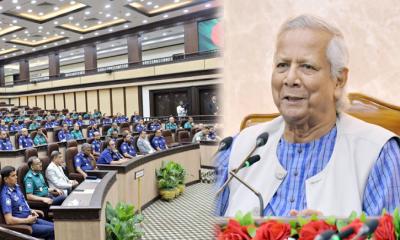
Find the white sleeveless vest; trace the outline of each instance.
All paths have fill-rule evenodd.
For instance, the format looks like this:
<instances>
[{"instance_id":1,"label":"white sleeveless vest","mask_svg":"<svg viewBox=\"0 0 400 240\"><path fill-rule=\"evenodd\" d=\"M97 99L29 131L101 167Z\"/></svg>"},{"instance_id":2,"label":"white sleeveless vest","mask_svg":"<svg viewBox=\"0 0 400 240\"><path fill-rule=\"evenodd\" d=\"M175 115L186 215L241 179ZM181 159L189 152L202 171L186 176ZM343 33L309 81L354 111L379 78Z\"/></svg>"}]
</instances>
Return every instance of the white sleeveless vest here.
<instances>
[{"instance_id":1,"label":"white sleeveless vest","mask_svg":"<svg viewBox=\"0 0 400 240\"><path fill-rule=\"evenodd\" d=\"M370 171L376 161L383 146L389 139L397 135L381 127L361 121L346 114L340 114L336 121L337 133L336 140L331 158L325 168L316 175L306 180L305 185L307 208L321 211L325 216L334 215L340 217L348 217L353 210L360 214L362 209L363 194ZM255 145L256 139L263 132L269 132L269 138L266 145L257 149L253 155L259 154L262 159L250 167L241 170L238 175L263 196L264 208L270 201L287 174L286 170L281 166L276 154L279 141L283 134L285 124L281 116L270 122L260 124L244 129L234 141L229 161L229 171L239 166L242 161ZM227 209L225 215L230 217L235 215L237 211L247 212L251 211L255 215L259 214L259 200L254 194L235 179L229 184L230 194Z\"/></svg>"}]
</instances>

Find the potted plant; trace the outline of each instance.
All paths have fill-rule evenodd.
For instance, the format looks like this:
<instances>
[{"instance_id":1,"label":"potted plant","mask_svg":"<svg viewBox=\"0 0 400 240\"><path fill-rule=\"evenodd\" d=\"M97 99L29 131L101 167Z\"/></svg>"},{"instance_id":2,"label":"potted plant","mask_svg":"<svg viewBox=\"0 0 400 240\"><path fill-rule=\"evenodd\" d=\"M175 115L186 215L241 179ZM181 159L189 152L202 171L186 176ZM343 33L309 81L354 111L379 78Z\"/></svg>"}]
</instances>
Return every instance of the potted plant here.
<instances>
[{"instance_id":1,"label":"potted plant","mask_svg":"<svg viewBox=\"0 0 400 240\"><path fill-rule=\"evenodd\" d=\"M166 164L165 165L163 161L161 168L156 170L156 175L158 184L159 192L161 196L162 199L165 200L169 201L175 198L177 194L178 189L177 188L178 184L178 180L174 171L173 164L168 163Z\"/></svg>"},{"instance_id":2,"label":"potted plant","mask_svg":"<svg viewBox=\"0 0 400 240\"><path fill-rule=\"evenodd\" d=\"M107 201L106 208L106 240L134 240L139 239L143 236L144 232L140 225L143 220L143 216L139 214L135 214L134 207L133 205L126 204L122 203L118 203L114 209L111 204Z\"/></svg>"},{"instance_id":3,"label":"potted plant","mask_svg":"<svg viewBox=\"0 0 400 240\"><path fill-rule=\"evenodd\" d=\"M185 182L186 172L182 165L177 163L173 163L173 167L175 176L177 179L178 183L177 187L179 190L179 194L182 194L184 192L185 186Z\"/></svg>"}]
</instances>

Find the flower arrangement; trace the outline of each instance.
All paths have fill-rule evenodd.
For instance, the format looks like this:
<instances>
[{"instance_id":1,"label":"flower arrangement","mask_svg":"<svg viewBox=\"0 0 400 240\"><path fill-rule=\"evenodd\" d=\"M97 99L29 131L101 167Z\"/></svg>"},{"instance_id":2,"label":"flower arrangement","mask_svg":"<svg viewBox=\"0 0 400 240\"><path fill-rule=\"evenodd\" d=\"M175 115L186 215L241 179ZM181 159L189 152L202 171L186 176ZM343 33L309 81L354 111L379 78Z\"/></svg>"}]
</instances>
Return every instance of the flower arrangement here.
<instances>
[{"instance_id":1,"label":"flower arrangement","mask_svg":"<svg viewBox=\"0 0 400 240\"><path fill-rule=\"evenodd\" d=\"M218 227L216 235L218 240L282 240L287 239L312 240L318 235L328 230L339 231L343 231L349 228L353 228L356 232L344 239L352 239L367 220L367 216L364 213L359 216L354 212L346 219L338 219L331 217L320 219L315 215L308 218L299 217L287 222L282 222L278 220L271 219L267 219L259 225L257 225L251 213L244 214L238 211L234 219L229 219L227 225L222 227ZM391 216L384 210L379 220L379 225L373 234L364 239L385 240L400 240L400 215L397 208Z\"/></svg>"}]
</instances>

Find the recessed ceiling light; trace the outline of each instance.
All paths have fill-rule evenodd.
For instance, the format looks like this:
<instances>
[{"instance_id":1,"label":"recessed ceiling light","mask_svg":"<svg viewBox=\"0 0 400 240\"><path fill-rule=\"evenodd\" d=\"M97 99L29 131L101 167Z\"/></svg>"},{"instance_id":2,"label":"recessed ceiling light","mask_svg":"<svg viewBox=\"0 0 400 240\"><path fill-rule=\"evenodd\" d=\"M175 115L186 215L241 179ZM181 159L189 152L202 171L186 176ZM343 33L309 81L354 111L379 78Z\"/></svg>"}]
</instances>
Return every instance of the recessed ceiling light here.
<instances>
[{"instance_id":1,"label":"recessed ceiling light","mask_svg":"<svg viewBox=\"0 0 400 240\"><path fill-rule=\"evenodd\" d=\"M111 32L114 30L111 28L109 28L108 31Z\"/></svg>"},{"instance_id":2,"label":"recessed ceiling light","mask_svg":"<svg viewBox=\"0 0 400 240\"><path fill-rule=\"evenodd\" d=\"M44 45L43 48L47 48L47 45Z\"/></svg>"},{"instance_id":3,"label":"recessed ceiling light","mask_svg":"<svg viewBox=\"0 0 400 240\"><path fill-rule=\"evenodd\" d=\"M112 7L110 6L112 5L109 4L105 5L105 7L106 9Z\"/></svg>"},{"instance_id":4,"label":"recessed ceiling light","mask_svg":"<svg viewBox=\"0 0 400 240\"><path fill-rule=\"evenodd\" d=\"M188 13L189 11L190 10L186 9L182 11L185 13Z\"/></svg>"},{"instance_id":5,"label":"recessed ceiling light","mask_svg":"<svg viewBox=\"0 0 400 240\"><path fill-rule=\"evenodd\" d=\"M25 30L24 33L27 34L30 32L27 30Z\"/></svg>"},{"instance_id":6,"label":"recessed ceiling light","mask_svg":"<svg viewBox=\"0 0 400 240\"><path fill-rule=\"evenodd\" d=\"M56 46L59 44L56 42L53 44Z\"/></svg>"},{"instance_id":7,"label":"recessed ceiling light","mask_svg":"<svg viewBox=\"0 0 400 240\"><path fill-rule=\"evenodd\" d=\"M36 0L32 0L31 3L32 4L36 4L37 1Z\"/></svg>"},{"instance_id":8,"label":"recessed ceiling light","mask_svg":"<svg viewBox=\"0 0 400 240\"><path fill-rule=\"evenodd\" d=\"M101 15L104 13L101 11L98 13Z\"/></svg>"},{"instance_id":9,"label":"recessed ceiling light","mask_svg":"<svg viewBox=\"0 0 400 240\"><path fill-rule=\"evenodd\" d=\"M6 38L2 38L3 41L6 41Z\"/></svg>"},{"instance_id":10,"label":"recessed ceiling light","mask_svg":"<svg viewBox=\"0 0 400 240\"><path fill-rule=\"evenodd\" d=\"M67 39L64 41L68 43L68 42L71 40Z\"/></svg>"},{"instance_id":11,"label":"recessed ceiling light","mask_svg":"<svg viewBox=\"0 0 400 240\"><path fill-rule=\"evenodd\" d=\"M38 29L43 29L43 26L38 26Z\"/></svg>"},{"instance_id":12,"label":"recessed ceiling light","mask_svg":"<svg viewBox=\"0 0 400 240\"><path fill-rule=\"evenodd\" d=\"M85 11L85 15L89 15L90 13L90 11Z\"/></svg>"},{"instance_id":13,"label":"recessed ceiling light","mask_svg":"<svg viewBox=\"0 0 400 240\"><path fill-rule=\"evenodd\" d=\"M15 19L12 21L15 25L17 22L17 20Z\"/></svg>"},{"instance_id":14,"label":"recessed ceiling light","mask_svg":"<svg viewBox=\"0 0 400 240\"><path fill-rule=\"evenodd\" d=\"M125 23L124 28L128 28L129 26L130 25L126 24Z\"/></svg>"},{"instance_id":15,"label":"recessed ceiling light","mask_svg":"<svg viewBox=\"0 0 400 240\"><path fill-rule=\"evenodd\" d=\"M166 14L162 17L167 18L168 18L168 15Z\"/></svg>"},{"instance_id":16,"label":"recessed ceiling light","mask_svg":"<svg viewBox=\"0 0 400 240\"><path fill-rule=\"evenodd\" d=\"M148 38L147 37L143 37L143 40L147 40Z\"/></svg>"},{"instance_id":17,"label":"recessed ceiling light","mask_svg":"<svg viewBox=\"0 0 400 240\"><path fill-rule=\"evenodd\" d=\"M43 31L41 30L37 31L40 33Z\"/></svg>"},{"instance_id":18,"label":"recessed ceiling light","mask_svg":"<svg viewBox=\"0 0 400 240\"><path fill-rule=\"evenodd\" d=\"M11 54L14 56L17 54L15 53Z\"/></svg>"},{"instance_id":19,"label":"recessed ceiling light","mask_svg":"<svg viewBox=\"0 0 400 240\"><path fill-rule=\"evenodd\" d=\"M53 9L56 11L59 10L59 7L55 6Z\"/></svg>"},{"instance_id":20,"label":"recessed ceiling light","mask_svg":"<svg viewBox=\"0 0 400 240\"><path fill-rule=\"evenodd\" d=\"M76 3L75 1L70 1L71 6L72 5Z\"/></svg>"},{"instance_id":21,"label":"recessed ceiling light","mask_svg":"<svg viewBox=\"0 0 400 240\"><path fill-rule=\"evenodd\" d=\"M12 0L12 3L16 4L17 2L18 4L18 0Z\"/></svg>"},{"instance_id":22,"label":"recessed ceiling light","mask_svg":"<svg viewBox=\"0 0 400 240\"><path fill-rule=\"evenodd\" d=\"M15 38L18 36L15 34L11 35Z\"/></svg>"},{"instance_id":23,"label":"recessed ceiling light","mask_svg":"<svg viewBox=\"0 0 400 240\"><path fill-rule=\"evenodd\" d=\"M16 48L16 45L13 45L13 48Z\"/></svg>"},{"instance_id":24,"label":"recessed ceiling light","mask_svg":"<svg viewBox=\"0 0 400 240\"><path fill-rule=\"evenodd\" d=\"M46 32L47 35L50 35L50 32Z\"/></svg>"},{"instance_id":25,"label":"recessed ceiling light","mask_svg":"<svg viewBox=\"0 0 400 240\"><path fill-rule=\"evenodd\" d=\"M124 15L128 17L132 14L128 12Z\"/></svg>"},{"instance_id":26,"label":"recessed ceiling light","mask_svg":"<svg viewBox=\"0 0 400 240\"><path fill-rule=\"evenodd\" d=\"M24 51L20 52L24 54L26 52Z\"/></svg>"},{"instance_id":27,"label":"recessed ceiling light","mask_svg":"<svg viewBox=\"0 0 400 240\"><path fill-rule=\"evenodd\" d=\"M32 12L32 9L28 9L27 12L30 13Z\"/></svg>"},{"instance_id":28,"label":"recessed ceiling light","mask_svg":"<svg viewBox=\"0 0 400 240\"><path fill-rule=\"evenodd\" d=\"M45 36L42 38L45 40L48 38Z\"/></svg>"},{"instance_id":29,"label":"recessed ceiling light","mask_svg":"<svg viewBox=\"0 0 400 240\"><path fill-rule=\"evenodd\" d=\"M16 9L19 10L21 9L21 6L18 5L17 7L16 5Z\"/></svg>"},{"instance_id":30,"label":"recessed ceiling light","mask_svg":"<svg viewBox=\"0 0 400 240\"><path fill-rule=\"evenodd\" d=\"M5 55L4 58L7 58L8 56L9 55Z\"/></svg>"},{"instance_id":31,"label":"recessed ceiling light","mask_svg":"<svg viewBox=\"0 0 400 240\"><path fill-rule=\"evenodd\" d=\"M2 8L4 7L0 6L0 10L4 9Z\"/></svg>"},{"instance_id":32,"label":"recessed ceiling light","mask_svg":"<svg viewBox=\"0 0 400 240\"><path fill-rule=\"evenodd\" d=\"M39 15L42 16L45 14L42 12L40 12Z\"/></svg>"},{"instance_id":33,"label":"recessed ceiling light","mask_svg":"<svg viewBox=\"0 0 400 240\"><path fill-rule=\"evenodd\" d=\"M168 34L164 32L162 35L165 36Z\"/></svg>"},{"instance_id":34,"label":"recessed ceiling light","mask_svg":"<svg viewBox=\"0 0 400 240\"><path fill-rule=\"evenodd\" d=\"M72 20L74 19L73 16L71 16L67 19Z\"/></svg>"},{"instance_id":35,"label":"recessed ceiling light","mask_svg":"<svg viewBox=\"0 0 400 240\"><path fill-rule=\"evenodd\" d=\"M80 26L80 23L78 22L74 25L79 26Z\"/></svg>"},{"instance_id":36,"label":"recessed ceiling light","mask_svg":"<svg viewBox=\"0 0 400 240\"><path fill-rule=\"evenodd\" d=\"M174 0L175 3L179 3L181 1L179 0Z\"/></svg>"},{"instance_id":37,"label":"recessed ceiling light","mask_svg":"<svg viewBox=\"0 0 400 240\"><path fill-rule=\"evenodd\" d=\"M148 4L146 5L152 5L152 2L150 1L146 3Z\"/></svg>"},{"instance_id":38,"label":"recessed ceiling light","mask_svg":"<svg viewBox=\"0 0 400 240\"><path fill-rule=\"evenodd\" d=\"M97 36L98 34L98 32L96 32L93 34Z\"/></svg>"},{"instance_id":39,"label":"recessed ceiling light","mask_svg":"<svg viewBox=\"0 0 400 240\"><path fill-rule=\"evenodd\" d=\"M112 44L111 47L114 47L116 45Z\"/></svg>"},{"instance_id":40,"label":"recessed ceiling light","mask_svg":"<svg viewBox=\"0 0 400 240\"><path fill-rule=\"evenodd\" d=\"M113 19L116 20L119 18L115 16Z\"/></svg>"},{"instance_id":41,"label":"recessed ceiling light","mask_svg":"<svg viewBox=\"0 0 400 240\"><path fill-rule=\"evenodd\" d=\"M53 24L56 25L58 24L58 21L54 21Z\"/></svg>"},{"instance_id":42,"label":"recessed ceiling light","mask_svg":"<svg viewBox=\"0 0 400 240\"><path fill-rule=\"evenodd\" d=\"M159 8L159 5L155 5L156 6L152 7L156 9Z\"/></svg>"},{"instance_id":43,"label":"recessed ceiling light","mask_svg":"<svg viewBox=\"0 0 400 240\"><path fill-rule=\"evenodd\" d=\"M32 48L32 51L35 51L36 49L37 48Z\"/></svg>"},{"instance_id":44,"label":"recessed ceiling light","mask_svg":"<svg viewBox=\"0 0 400 240\"><path fill-rule=\"evenodd\" d=\"M100 50L102 48L98 47L97 46L96 50Z\"/></svg>"},{"instance_id":45,"label":"recessed ceiling light","mask_svg":"<svg viewBox=\"0 0 400 240\"><path fill-rule=\"evenodd\" d=\"M106 16L107 18L112 16L110 15L112 14L107 13Z\"/></svg>"},{"instance_id":46,"label":"recessed ceiling light","mask_svg":"<svg viewBox=\"0 0 400 240\"><path fill-rule=\"evenodd\" d=\"M87 28L89 26L85 25L84 24L83 28Z\"/></svg>"},{"instance_id":47,"label":"recessed ceiling light","mask_svg":"<svg viewBox=\"0 0 400 240\"><path fill-rule=\"evenodd\" d=\"M147 20L143 20L142 23L147 23L148 21Z\"/></svg>"},{"instance_id":48,"label":"recessed ceiling light","mask_svg":"<svg viewBox=\"0 0 400 240\"><path fill-rule=\"evenodd\" d=\"M102 21L98 21L97 24L102 24Z\"/></svg>"},{"instance_id":49,"label":"recessed ceiling light","mask_svg":"<svg viewBox=\"0 0 400 240\"><path fill-rule=\"evenodd\" d=\"M80 38L81 39L83 39L85 37L81 35Z\"/></svg>"},{"instance_id":50,"label":"recessed ceiling light","mask_svg":"<svg viewBox=\"0 0 400 240\"><path fill-rule=\"evenodd\" d=\"M27 41L27 38L24 38L24 41Z\"/></svg>"},{"instance_id":51,"label":"recessed ceiling light","mask_svg":"<svg viewBox=\"0 0 400 240\"><path fill-rule=\"evenodd\" d=\"M207 8L211 6L212 5L208 3L204 6Z\"/></svg>"},{"instance_id":52,"label":"recessed ceiling light","mask_svg":"<svg viewBox=\"0 0 400 240\"><path fill-rule=\"evenodd\" d=\"M63 35L64 33L64 31L61 31L60 34Z\"/></svg>"}]
</instances>

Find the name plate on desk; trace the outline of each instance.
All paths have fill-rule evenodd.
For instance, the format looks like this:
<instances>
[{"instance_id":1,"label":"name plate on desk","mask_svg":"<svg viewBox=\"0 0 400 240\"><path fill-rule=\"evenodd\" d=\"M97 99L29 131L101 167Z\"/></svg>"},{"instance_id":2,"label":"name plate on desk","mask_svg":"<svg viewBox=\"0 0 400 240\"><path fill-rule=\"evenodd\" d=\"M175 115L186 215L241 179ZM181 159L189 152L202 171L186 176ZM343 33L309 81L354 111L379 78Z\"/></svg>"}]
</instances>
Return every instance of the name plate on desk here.
<instances>
[{"instance_id":1,"label":"name plate on desk","mask_svg":"<svg viewBox=\"0 0 400 240\"><path fill-rule=\"evenodd\" d=\"M135 179L138 179L143 177L144 175L144 169L140 170L135 172Z\"/></svg>"}]
</instances>

